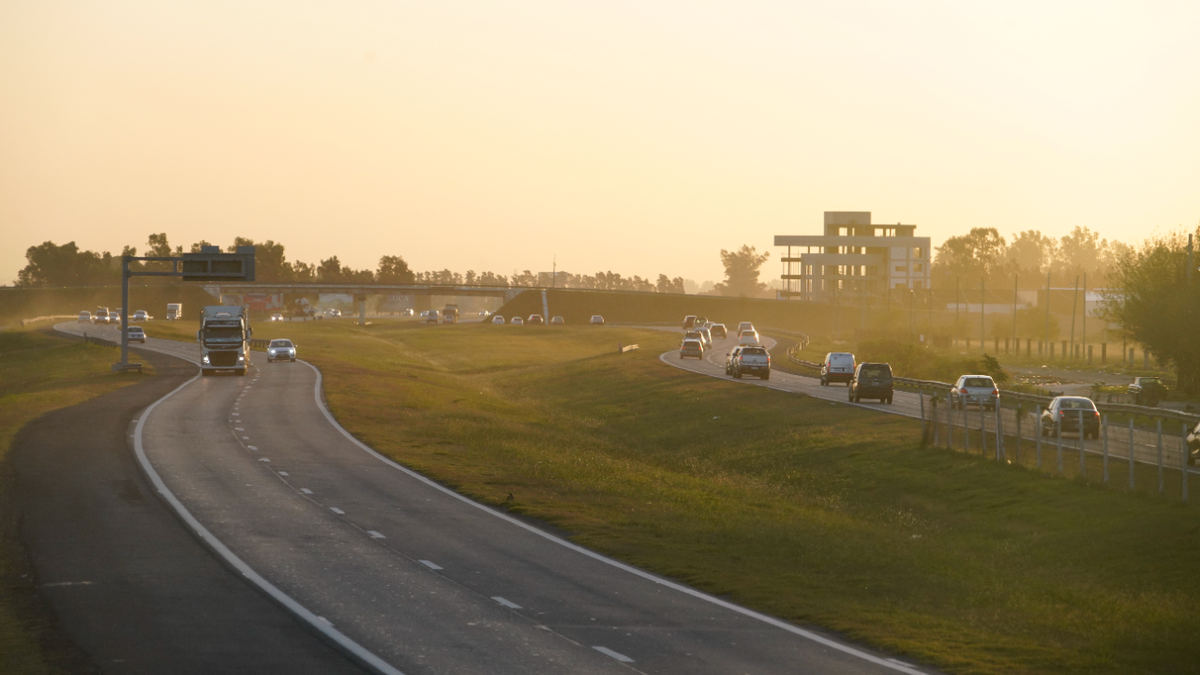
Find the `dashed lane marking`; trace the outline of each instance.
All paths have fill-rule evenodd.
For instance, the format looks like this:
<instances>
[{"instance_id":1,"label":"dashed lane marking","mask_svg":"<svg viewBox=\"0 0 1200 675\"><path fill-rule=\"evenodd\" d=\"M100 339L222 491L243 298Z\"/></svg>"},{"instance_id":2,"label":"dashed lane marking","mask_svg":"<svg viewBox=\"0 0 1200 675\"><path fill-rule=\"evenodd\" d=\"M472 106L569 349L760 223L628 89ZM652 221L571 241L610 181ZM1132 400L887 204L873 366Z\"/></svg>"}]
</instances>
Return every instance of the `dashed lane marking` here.
<instances>
[{"instance_id":1,"label":"dashed lane marking","mask_svg":"<svg viewBox=\"0 0 1200 675\"><path fill-rule=\"evenodd\" d=\"M289 476L289 473L286 471L279 471L278 474L285 477Z\"/></svg>"},{"instance_id":2,"label":"dashed lane marking","mask_svg":"<svg viewBox=\"0 0 1200 675\"><path fill-rule=\"evenodd\" d=\"M631 663L635 661L629 657L603 646L593 646L594 649L622 663Z\"/></svg>"},{"instance_id":3,"label":"dashed lane marking","mask_svg":"<svg viewBox=\"0 0 1200 675\"><path fill-rule=\"evenodd\" d=\"M311 495L315 493L309 489L305 488L300 488L300 492L307 495Z\"/></svg>"},{"instance_id":4,"label":"dashed lane marking","mask_svg":"<svg viewBox=\"0 0 1200 675\"><path fill-rule=\"evenodd\" d=\"M330 507L330 510L336 514L340 515L344 515L345 513L346 512L341 509L336 507Z\"/></svg>"},{"instance_id":5,"label":"dashed lane marking","mask_svg":"<svg viewBox=\"0 0 1200 675\"><path fill-rule=\"evenodd\" d=\"M382 539L387 537L377 531L371 530L366 531L372 538L377 539Z\"/></svg>"},{"instance_id":6,"label":"dashed lane marking","mask_svg":"<svg viewBox=\"0 0 1200 675\"><path fill-rule=\"evenodd\" d=\"M268 458L264 457L259 459L260 462L266 462L268 463L272 461Z\"/></svg>"},{"instance_id":7,"label":"dashed lane marking","mask_svg":"<svg viewBox=\"0 0 1200 675\"><path fill-rule=\"evenodd\" d=\"M521 609L523 608L519 605L499 596L493 596L492 599L501 605L511 609Z\"/></svg>"},{"instance_id":8,"label":"dashed lane marking","mask_svg":"<svg viewBox=\"0 0 1200 675\"><path fill-rule=\"evenodd\" d=\"M442 567L428 560L419 560L419 562L432 570L442 570Z\"/></svg>"}]
</instances>

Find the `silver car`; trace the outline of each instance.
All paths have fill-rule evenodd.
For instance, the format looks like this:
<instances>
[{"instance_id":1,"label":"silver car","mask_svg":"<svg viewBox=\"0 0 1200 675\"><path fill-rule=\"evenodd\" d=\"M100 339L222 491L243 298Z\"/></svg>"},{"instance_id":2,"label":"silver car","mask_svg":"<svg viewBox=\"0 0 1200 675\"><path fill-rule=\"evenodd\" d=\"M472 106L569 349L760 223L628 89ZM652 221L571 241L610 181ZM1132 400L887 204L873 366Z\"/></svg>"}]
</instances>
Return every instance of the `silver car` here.
<instances>
[{"instance_id":1,"label":"silver car","mask_svg":"<svg viewBox=\"0 0 1200 675\"><path fill-rule=\"evenodd\" d=\"M294 362L296 359L296 346L288 339L272 339L268 346L267 353L269 362L286 360Z\"/></svg>"},{"instance_id":2,"label":"silver car","mask_svg":"<svg viewBox=\"0 0 1200 675\"><path fill-rule=\"evenodd\" d=\"M986 375L962 375L950 390L948 399L952 408L964 409L968 405L976 405L982 408L994 409L999 402L999 390L992 378Z\"/></svg>"}]
</instances>

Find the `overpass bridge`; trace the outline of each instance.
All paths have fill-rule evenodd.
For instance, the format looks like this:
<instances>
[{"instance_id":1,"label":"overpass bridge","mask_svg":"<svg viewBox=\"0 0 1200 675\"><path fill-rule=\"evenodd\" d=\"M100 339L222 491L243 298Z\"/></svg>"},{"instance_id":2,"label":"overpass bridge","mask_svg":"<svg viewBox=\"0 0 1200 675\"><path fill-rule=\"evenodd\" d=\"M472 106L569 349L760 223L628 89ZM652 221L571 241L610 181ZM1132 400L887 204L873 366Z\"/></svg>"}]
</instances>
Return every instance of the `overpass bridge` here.
<instances>
[{"instance_id":1,"label":"overpass bridge","mask_svg":"<svg viewBox=\"0 0 1200 675\"><path fill-rule=\"evenodd\" d=\"M260 282L222 282L203 285L206 291L218 298L226 294L340 294L352 296L357 304L360 323L365 322L366 297L378 295L393 296L400 295L412 297L415 310L421 311L433 309L432 297L492 297L507 302L529 288L521 287L421 284L390 285L386 284L343 284L316 282L300 283L290 282L282 283Z\"/></svg>"}]
</instances>

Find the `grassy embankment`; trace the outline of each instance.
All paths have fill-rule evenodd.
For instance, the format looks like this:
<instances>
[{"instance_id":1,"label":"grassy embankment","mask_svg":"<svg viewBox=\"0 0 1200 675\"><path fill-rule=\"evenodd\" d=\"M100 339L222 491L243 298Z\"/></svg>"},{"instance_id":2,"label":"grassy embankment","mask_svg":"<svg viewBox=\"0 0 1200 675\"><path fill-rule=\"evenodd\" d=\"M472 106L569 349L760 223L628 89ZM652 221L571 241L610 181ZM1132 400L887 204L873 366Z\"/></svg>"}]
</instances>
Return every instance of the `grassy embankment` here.
<instances>
[{"instance_id":1,"label":"grassy embankment","mask_svg":"<svg viewBox=\"0 0 1200 675\"><path fill-rule=\"evenodd\" d=\"M340 422L373 447L477 499L549 522L590 547L797 623L818 625L958 673L1191 673L1200 629L1195 619L1200 586L1194 567L1200 551L1198 511L1165 499L1101 489L947 451L918 447L919 424L897 417L690 374L661 365L656 356L677 344L675 333L574 327L438 326L383 321L361 328L342 321L260 327L260 337L289 335L325 374L326 395ZM642 351L617 356L616 344L640 342Z\"/></svg>"},{"instance_id":2,"label":"grassy embankment","mask_svg":"<svg viewBox=\"0 0 1200 675\"><path fill-rule=\"evenodd\" d=\"M52 617L39 597L34 578L16 538L18 524L11 499L14 478L4 461L16 433L26 424L46 412L78 404L112 390L141 380L146 374L114 374L109 370L115 355L114 350L55 338L29 330L0 330L0 672L15 675L37 675L80 670L80 656L71 648L63 648Z\"/></svg>"}]
</instances>

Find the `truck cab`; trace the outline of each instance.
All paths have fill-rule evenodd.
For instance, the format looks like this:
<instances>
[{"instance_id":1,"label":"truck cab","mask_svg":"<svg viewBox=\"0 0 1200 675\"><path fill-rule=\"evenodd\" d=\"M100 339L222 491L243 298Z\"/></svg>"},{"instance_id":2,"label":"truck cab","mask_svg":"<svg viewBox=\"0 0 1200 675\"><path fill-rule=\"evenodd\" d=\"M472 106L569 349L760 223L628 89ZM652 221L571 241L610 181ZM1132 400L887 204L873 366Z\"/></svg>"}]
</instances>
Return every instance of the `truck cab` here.
<instances>
[{"instance_id":1,"label":"truck cab","mask_svg":"<svg viewBox=\"0 0 1200 675\"><path fill-rule=\"evenodd\" d=\"M209 375L228 370L244 377L250 361L249 342L251 334L245 307L223 306L211 306L203 308L200 329L197 333L197 339L200 345L202 375Z\"/></svg>"}]
</instances>

